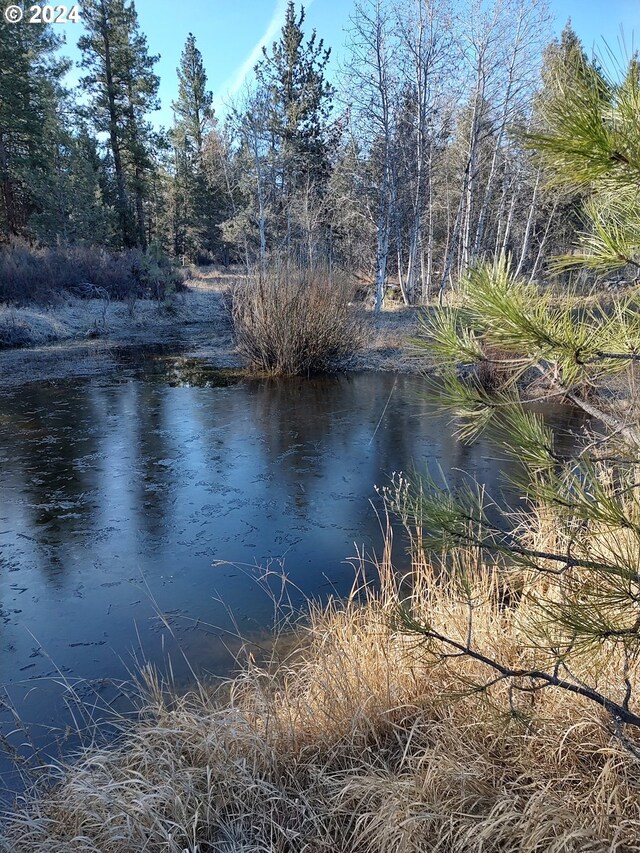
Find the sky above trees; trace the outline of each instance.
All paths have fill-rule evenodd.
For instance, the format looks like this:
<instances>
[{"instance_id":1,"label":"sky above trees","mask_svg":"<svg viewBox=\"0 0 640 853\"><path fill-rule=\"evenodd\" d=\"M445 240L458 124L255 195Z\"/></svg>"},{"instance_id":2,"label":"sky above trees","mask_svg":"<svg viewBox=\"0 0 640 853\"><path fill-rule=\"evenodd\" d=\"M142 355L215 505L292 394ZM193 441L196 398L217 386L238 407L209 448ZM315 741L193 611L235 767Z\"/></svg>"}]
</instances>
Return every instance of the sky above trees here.
<instances>
[{"instance_id":1,"label":"sky above trees","mask_svg":"<svg viewBox=\"0 0 640 853\"><path fill-rule=\"evenodd\" d=\"M179 0L137 0L136 4L141 30L147 35L150 52L161 55L155 71L160 77L160 109L152 119L156 125L169 126L172 122L171 103L177 95L176 69L188 34L194 33L203 58L218 115L224 113L225 102L239 89L261 55L261 46L277 39L284 20L287 4L286 0ZM600 53L606 52L605 42L619 55L618 44L622 28L628 53L640 43L640 7L637 0L548 0L553 20L553 35L559 35L568 17L588 52L594 47ZM335 74L342 58L352 10L352 0L306 0L306 28L309 33L314 27L333 52L327 74ZM81 31L81 25L66 24L62 27L67 43L61 51L74 60L80 59L76 44ZM79 80L80 72L74 68L67 78L72 85Z\"/></svg>"}]
</instances>

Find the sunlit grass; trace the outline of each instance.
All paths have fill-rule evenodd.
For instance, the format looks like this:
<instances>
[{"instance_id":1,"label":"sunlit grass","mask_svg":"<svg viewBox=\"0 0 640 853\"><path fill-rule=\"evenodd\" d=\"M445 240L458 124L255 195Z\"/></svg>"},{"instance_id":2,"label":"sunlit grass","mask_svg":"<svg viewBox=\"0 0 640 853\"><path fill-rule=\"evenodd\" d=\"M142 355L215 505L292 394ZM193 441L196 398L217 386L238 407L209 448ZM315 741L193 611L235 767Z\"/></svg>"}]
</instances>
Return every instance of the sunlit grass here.
<instances>
[{"instance_id":1,"label":"sunlit grass","mask_svg":"<svg viewBox=\"0 0 640 853\"><path fill-rule=\"evenodd\" d=\"M400 604L454 638L466 639L472 611L474 647L511 665L526 666L538 655L524 628L532 615L532 596L512 596L506 606L504 581L465 551L457 554L471 583L465 600L454 581L444 581L440 565L415 556L409 592L393 572L387 551L377 568L379 584L367 585L363 559L353 594L347 601L311 606L294 654L259 665L249 657L238 676L213 693L201 686L184 696L173 695L152 671L144 672L144 707L137 723L123 723L122 737L113 747L90 750L67 770L62 782L48 795L22 798L6 827L3 849L14 851L184 851L366 851L372 853L519 851L640 851L640 777L638 761L608 733L606 715L590 703L555 689L515 693L504 680L481 694L473 686L488 680L483 665L464 656L441 658L417 636L402 632L397 617ZM605 648L584 663L584 676L597 672L601 687L618 683L619 663ZM544 524L539 535L551 535Z\"/></svg>"}]
</instances>

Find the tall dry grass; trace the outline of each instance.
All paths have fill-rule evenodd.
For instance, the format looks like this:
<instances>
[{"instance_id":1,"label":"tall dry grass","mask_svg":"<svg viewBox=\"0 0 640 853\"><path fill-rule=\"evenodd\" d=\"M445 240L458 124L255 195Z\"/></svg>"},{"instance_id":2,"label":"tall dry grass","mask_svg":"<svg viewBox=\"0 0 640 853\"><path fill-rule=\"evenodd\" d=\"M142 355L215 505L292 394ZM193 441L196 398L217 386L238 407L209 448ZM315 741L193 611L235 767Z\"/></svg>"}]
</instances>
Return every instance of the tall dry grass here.
<instances>
[{"instance_id":1,"label":"tall dry grass","mask_svg":"<svg viewBox=\"0 0 640 853\"><path fill-rule=\"evenodd\" d=\"M364 334L362 320L349 305L352 288L340 278L309 271L273 269L260 277L251 277L233 288L231 310L237 348L253 368L270 375L307 375L336 368L364 344Z\"/></svg>"},{"instance_id":2,"label":"tall dry grass","mask_svg":"<svg viewBox=\"0 0 640 853\"><path fill-rule=\"evenodd\" d=\"M482 665L464 656L441 657L416 636L401 631L395 618L401 601L437 629L464 641L472 611L474 644L483 652L515 666L526 666L539 655L522 628L530 618L531 597L522 596L506 607L502 580L464 552L457 553L446 583L439 566L416 556L409 593L390 565L388 548L375 587L364 583L364 560L353 595L346 601L311 607L308 623L298 631L302 650L276 665L245 664L240 674L214 695L201 688L183 697L170 696L154 674L147 673L146 703L138 723L125 729L117 745L84 754L49 795L22 799L5 827L3 850L56 853L155 851L318 853L482 853L504 851L523 853L633 853L640 850L640 763L607 732L605 716L592 704L554 689L514 694L503 680L484 693L474 693L473 685L488 679ZM601 685L615 684L620 671L605 650L584 666L597 669ZM469 582L466 599L459 595L455 559ZM629 674L637 687L638 671Z\"/></svg>"}]
</instances>

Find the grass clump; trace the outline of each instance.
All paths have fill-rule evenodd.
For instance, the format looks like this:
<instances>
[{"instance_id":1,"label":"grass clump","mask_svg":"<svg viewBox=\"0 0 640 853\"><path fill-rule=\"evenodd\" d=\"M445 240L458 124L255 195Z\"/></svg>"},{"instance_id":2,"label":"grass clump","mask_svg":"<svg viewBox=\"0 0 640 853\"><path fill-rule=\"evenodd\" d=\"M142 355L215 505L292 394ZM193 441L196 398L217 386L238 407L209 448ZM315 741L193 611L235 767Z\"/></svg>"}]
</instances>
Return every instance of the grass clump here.
<instances>
[{"instance_id":1,"label":"grass clump","mask_svg":"<svg viewBox=\"0 0 640 853\"><path fill-rule=\"evenodd\" d=\"M231 309L236 342L239 351L252 367L267 374L283 376L304 375L335 369L364 344L363 324L349 304L349 288L337 278L309 272L273 270L260 277L250 277L233 289Z\"/></svg>"},{"instance_id":2,"label":"grass clump","mask_svg":"<svg viewBox=\"0 0 640 853\"><path fill-rule=\"evenodd\" d=\"M505 851L524 853L595 853L640 851L640 764L607 729L606 714L591 703L556 689L516 690L502 679L478 693L474 686L491 676L481 662L462 655L444 655L402 627L402 611L466 643L472 614L473 644L485 654L524 669L532 664L538 654L526 628L535 614L535 594L517 595L507 607L503 580L468 551L447 555L447 582L438 561L431 562L416 548L409 593L384 559L376 589L361 582L347 601L312 607L306 627L299 629L301 650L276 666L260 666L251 661L215 696L202 688L180 698L169 694L152 674L147 674L146 703L138 723L125 730L117 746L85 753L48 796L24 798L5 826L4 850L55 853L222 851L255 851L327 853L478 853ZM596 668L601 684L617 684L620 663L604 649L577 665L576 676L588 678ZM467 597L462 599L456 578L464 572Z\"/></svg>"},{"instance_id":3,"label":"grass clump","mask_svg":"<svg viewBox=\"0 0 640 853\"><path fill-rule=\"evenodd\" d=\"M12 311L7 311L4 316L0 316L0 350L7 348L14 348L32 345L32 340L31 335L28 327L18 319L16 314Z\"/></svg>"}]
</instances>

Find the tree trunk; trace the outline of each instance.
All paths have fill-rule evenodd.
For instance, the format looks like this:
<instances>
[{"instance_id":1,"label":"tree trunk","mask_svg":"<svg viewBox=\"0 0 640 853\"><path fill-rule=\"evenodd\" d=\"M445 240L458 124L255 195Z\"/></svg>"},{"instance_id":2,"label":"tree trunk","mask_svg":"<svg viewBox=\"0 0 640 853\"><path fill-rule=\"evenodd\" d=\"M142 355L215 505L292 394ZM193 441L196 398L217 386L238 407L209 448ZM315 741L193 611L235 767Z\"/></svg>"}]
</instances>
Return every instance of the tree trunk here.
<instances>
[{"instance_id":1,"label":"tree trunk","mask_svg":"<svg viewBox=\"0 0 640 853\"><path fill-rule=\"evenodd\" d=\"M493 198L493 187L497 168L498 158L509 119L511 108L511 99L515 78L516 63L520 47L523 19L521 14L518 20L518 25L513 44L504 99L500 125L495 141L489 174L486 181L485 191L476 229L473 250L473 258L477 257L482 247L486 222L491 202Z\"/></svg>"},{"instance_id":2,"label":"tree trunk","mask_svg":"<svg viewBox=\"0 0 640 853\"><path fill-rule=\"evenodd\" d=\"M512 197L506 224L500 254L502 255L506 255L508 242L509 241L514 214L520 186L520 178L516 176L516 182L513 195Z\"/></svg>"},{"instance_id":3,"label":"tree trunk","mask_svg":"<svg viewBox=\"0 0 640 853\"><path fill-rule=\"evenodd\" d=\"M2 131L0 131L0 183L2 198L7 224L7 230L10 235L17 236L20 231L20 227L19 219L12 180L9 167L9 160Z\"/></svg>"},{"instance_id":4,"label":"tree trunk","mask_svg":"<svg viewBox=\"0 0 640 853\"><path fill-rule=\"evenodd\" d=\"M545 244L551 224L554 219L558 204L558 201L556 200L546 224L544 233L536 257L529 279L530 282L535 281L538 267L542 257Z\"/></svg>"},{"instance_id":5,"label":"tree trunk","mask_svg":"<svg viewBox=\"0 0 640 853\"><path fill-rule=\"evenodd\" d=\"M121 157L120 145L118 135L118 112L115 101L115 89L113 76L109 35L109 27L104 6L102 8L101 33L103 41L105 54L105 77L109 117L109 138L116 179L117 212L123 246L128 249L134 244L131 238L129 226L129 214L127 193Z\"/></svg>"},{"instance_id":6,"label":"tree trunk","mask_svg":"<svg viewBox=\"0 0 640 853\"><path fill-rule=\"evenodd\" d=\"M519 262L515 271L515 277L519 276L522 270L527 254L531 230L532 225L536 209L537 196L540 182L541 170L539 166L537 173L531 202L523 239Z\"/></svg>"},{"instance_id":7,"label":"tree trunk","mask_svg":"<svg viewBox=\"0 0 640 853\"><path fill-rule=\"evenodd\" d=\"M256 168L257 186L257 194L259 213L260 264L261 274L264 270L266 262L266 236L265 213L264 186L260 155L258 147L257 130L254 125L250 129L250 142Z\"/></svg>"},{"instance_id":8,"label":"tree trunk","mask_svg":"<svg viewBox=\"0 0 640 853\"><path fill-rule=\"evenodd\" d=\"M472 215L475 198L475 190L477 175L477 151L479 143L479 117L483 96L483 74L482 59L479 58L476 73L476 88L472 112L468 154L463 183L463 189L461 202L462 230L461 256L459 274L468 266L471 252L471 225Z\"/></svg>"},{"instance_id":9,"label":"tree trunk","mask_svg":"<svg viewBox=\"0 0 640 853\"><path fill-rule=\"evenodd\" d=\"M376 284L375 302L374 309L376 313L380 313L384 296L384 291L386 276L386 270L389 248L389 212L387 202L382 202L378 220L378 231L375 286Z\"/></svg>"}]
</instances>

